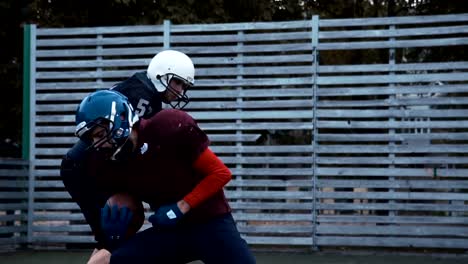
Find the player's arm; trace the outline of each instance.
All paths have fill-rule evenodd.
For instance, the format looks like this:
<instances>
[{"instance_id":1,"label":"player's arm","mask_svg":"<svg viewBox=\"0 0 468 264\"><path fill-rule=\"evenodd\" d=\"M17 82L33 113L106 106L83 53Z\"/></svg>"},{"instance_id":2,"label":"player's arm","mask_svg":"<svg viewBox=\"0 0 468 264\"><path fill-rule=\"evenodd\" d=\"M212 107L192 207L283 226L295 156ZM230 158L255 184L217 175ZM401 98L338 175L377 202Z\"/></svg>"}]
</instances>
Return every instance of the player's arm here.
<instances>
[{"instance_id":1,"label":"player's arm","mask_svg":"<svg viewBox=\"0 0 468 264\"><path fill-rule=\"evenodd\" d=\"M78 204L88 224L89 224L98 243L97 247L100 248L104 246L102 237L103 237L100 226L100 205L104 204L105 200L101 204L102 196L92 188L93 185L89 183L84 166L84 161L86 153L87 144L81 140L72 147L62 160L60 171L60 175L66 189L69 193L74 201Z\"/></svg>"},{"instance_id":2,"label":"player's arm","mask_svg":"<svg viewBox=\"0 0 468 264\"><path fill-rule=\"evenodd\" d=\"M188 211L187 209L195 208L202 203L210 198L215 194L221 191L226 184L231 180L232 176L231 172L227 166L213 153L209 147L209 140L205 132L201 130L196 121L190 115L185 112L177 111L177 116L182 124L186 124L179 131L178 137L182 143L182 155L186 155L187 160L191 160L192 167L196 175L201 175L201 181L187 194L183 198L178 204L181 210ZM186 203L190 206L186 207Z\"/></svg>"},{"instance_id":3,"label":"player's arm","mask_svg":"<svg viewBox=\"0 0 468 264\"><path fill-rule=\"evenodd\" d=\"M224 186L231 178L231 172L219 158L207 147L206 147L194 162L192 166L196 173L204 177L194 188L191 192L187 194L184 198L176 203L161 206L156 211L148 220L156 227L174 226L183 215L193 208L195 208L216 193L222 190Z\"/></svg>"},{"instance_id":4,"label":"player's arm","mask_svg":"<svg viewBox=\"0 0 468 264\"><path fill-rule=\"evenodd\" d=\"M205 132L201 130L196 121L188 114L179 112L181 119L185 117L186 125L179 136L183 141L184 149L183 153L188 154L188 160L192 160L192 167L197 175L201 175L201 179L197 185L187 194L183 198L179 205L184 205L184 202L188 204L189 208L195 208L222 190L225 185L231 180L232 176L231 172L227 166L213 153L209 147L209 140Z\"/></svg>"},{"instance_id":5,"label":"player's arm","mask_svg":"<svg viewBox=\"0 0 468 264\"><path fill-rule=\"evenodd\" d=\"M176 203L161 206L156 211L154 215L150 216L149 221L155 226L168 226L175 225L180 218L192 208L196 207L223 189L224 185L231 179L231 172L219 158L208 148L209 140L207 136L198 126L193 118L185 112L176 110L165 110L154 116L160 120L152 123L159 125L152 128L148 127L149 130L157 130L161 127L168 129L173 129L172 133L175 133L178 141L177 146L181 147L180 152L181 157L190 163L196 175L201 175L201 180L192 190Z\"/></svg>"},{"instance_id":6,"label":"player's arm","mask_svg":"<svg viewBox=\"0 0 468 264\"><path fill-rule=\"evenodd\" d=\"M207 147L194 162L193 167L196 172L204 176L204 178L197 184L193 190L184 197L182 201L179 201L179 207L184 214L191 208L193 209L216 193L222 190L225 185L231 180L232 176L228 167Z\"/></svg>"}]
</instances>

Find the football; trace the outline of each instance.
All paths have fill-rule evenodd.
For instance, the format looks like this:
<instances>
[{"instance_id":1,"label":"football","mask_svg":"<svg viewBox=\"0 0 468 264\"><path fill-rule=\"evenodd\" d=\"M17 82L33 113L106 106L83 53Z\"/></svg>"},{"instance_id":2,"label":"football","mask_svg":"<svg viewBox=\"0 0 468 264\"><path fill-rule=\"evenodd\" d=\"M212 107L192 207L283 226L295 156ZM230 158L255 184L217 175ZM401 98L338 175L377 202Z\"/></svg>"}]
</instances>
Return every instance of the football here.
<instances>
[{"instance_id":1,"label":"football","mask_svg":"<svg viewBox=\"0 0 468 264\"><path fill-rule=\"evenodd\" d=\"M143 203L132 196L126 193L117 193L112 196L108 199L106 203L110 206L118 205L119 209L123 206L125 206L133 212L133 216L129 227L128 228L126 236L129 237L135 234L142 227L145 218L144 211Z\"/></svg>"}]
</instances>

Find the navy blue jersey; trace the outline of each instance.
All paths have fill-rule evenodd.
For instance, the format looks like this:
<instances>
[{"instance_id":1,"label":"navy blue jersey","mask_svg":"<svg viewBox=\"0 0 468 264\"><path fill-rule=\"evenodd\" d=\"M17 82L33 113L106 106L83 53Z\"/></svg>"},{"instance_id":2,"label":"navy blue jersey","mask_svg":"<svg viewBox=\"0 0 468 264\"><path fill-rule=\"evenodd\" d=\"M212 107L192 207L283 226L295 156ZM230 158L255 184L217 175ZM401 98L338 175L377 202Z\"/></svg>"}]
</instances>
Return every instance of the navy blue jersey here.
<instances>
[{"instance_id":1,"label":"navy blue jersey","mask_svg":"<svg viewBox=\"0 0 468 264\"><path fill-rule=\"evenodd\" d=\"M162 109L162 102L160 94L156 90L153 84L147 77L145 72L138 72L129 78L117 84L110 89L120 92L126 96L133 107L136 113L139 116L146 119L152 116L158 112Z\"/></svg>"},{"instance_id":2,"label":"navy blue jersey","mask_svg":"<svg viewBox=\"0 0 468 264\"><path fill-rule=\"evenodd\" d=\"M78 203L88 223L92 229L97 241L102 241L102 235L99 227L100 219L100 209L111 194L112 189L109 185L105 190L96 184L96 179L91 175L87 174L88 164L85 164L85 160L89 159L93 155L97 155L87 151L89 144L83 140L79 140L67 153L62 160L60 171L60 175L66 189L70 194L73 200ZM162 104L161 97L150 80L146 76L146 72L137 72L129 78L117 84L111 88L125 95L129 100L137 114L143 118L149 118L162 109ZM99 248L104 245L98 245Z\"/></svg>"}]
</instances>

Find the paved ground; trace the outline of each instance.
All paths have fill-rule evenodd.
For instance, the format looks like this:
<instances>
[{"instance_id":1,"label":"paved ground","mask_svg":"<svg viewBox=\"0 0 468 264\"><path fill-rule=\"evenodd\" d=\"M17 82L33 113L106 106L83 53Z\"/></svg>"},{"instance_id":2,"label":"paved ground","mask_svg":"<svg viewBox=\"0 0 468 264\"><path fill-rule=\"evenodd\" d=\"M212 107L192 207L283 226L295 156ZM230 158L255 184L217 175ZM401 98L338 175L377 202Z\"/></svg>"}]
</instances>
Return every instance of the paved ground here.
<instances>
[{"instance_id":1,"label":"paved ground","mask_svg":"<svg viewBox=\"0 0 468 264\"><path fill-rule=\"evenodd\" d=\"M337 253L290 254L283 253L256 253L257 263L260 264L314 264L455 264L468 263L468 255L411 255L405 254L405 255L370 253L353 254ZM24 251L12 253L0 253L0 264L64 264L81 264L85 263L90 253L86 251L76 251L70 252L58 251L43 251L39 252L31 251Z\"/></svg>"}]
</instances>

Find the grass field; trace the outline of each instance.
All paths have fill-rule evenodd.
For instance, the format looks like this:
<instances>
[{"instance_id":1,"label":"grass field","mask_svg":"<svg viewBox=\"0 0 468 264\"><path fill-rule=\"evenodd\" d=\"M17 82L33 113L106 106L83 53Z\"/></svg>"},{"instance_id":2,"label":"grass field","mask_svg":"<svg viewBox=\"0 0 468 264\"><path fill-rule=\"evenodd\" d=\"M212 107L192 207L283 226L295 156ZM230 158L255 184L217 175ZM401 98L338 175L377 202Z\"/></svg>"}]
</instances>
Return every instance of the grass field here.
<instances>
[{"instance_id":1,"label":"grass field","mask_svg":"<svg viewBox=\"0 0 468 264\"><path fill-rule=\"evenodd\" d=\"M390 264L468 264L468 255L413 255L366 253L355 254L335 253L320 253L306 254L284 253L256 253L257 264L280 264L278 263L292 264ZM85 263L89 256L90 252L86 251L18 251L20 252L0 253L0 264L64 264L62 263L71 264ZM202 262L192 262L192 264L198 264Z\"/></svg>"}]
</instances>

